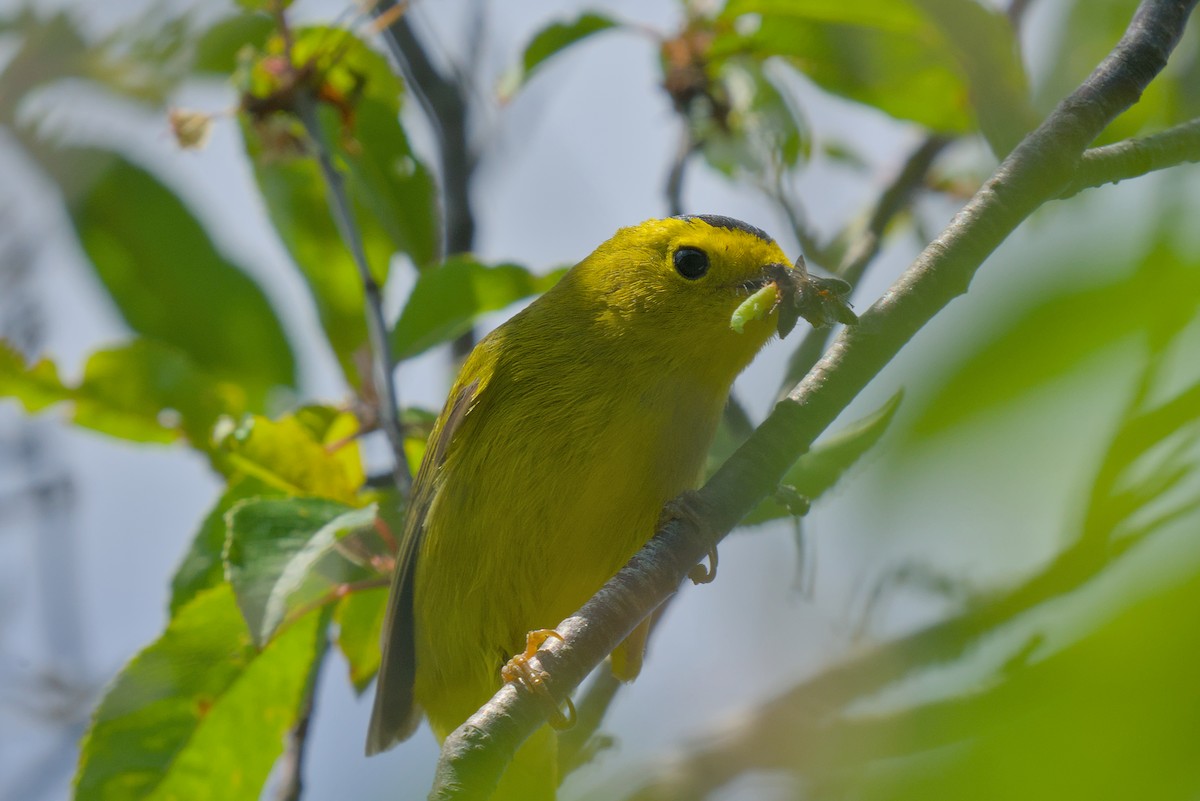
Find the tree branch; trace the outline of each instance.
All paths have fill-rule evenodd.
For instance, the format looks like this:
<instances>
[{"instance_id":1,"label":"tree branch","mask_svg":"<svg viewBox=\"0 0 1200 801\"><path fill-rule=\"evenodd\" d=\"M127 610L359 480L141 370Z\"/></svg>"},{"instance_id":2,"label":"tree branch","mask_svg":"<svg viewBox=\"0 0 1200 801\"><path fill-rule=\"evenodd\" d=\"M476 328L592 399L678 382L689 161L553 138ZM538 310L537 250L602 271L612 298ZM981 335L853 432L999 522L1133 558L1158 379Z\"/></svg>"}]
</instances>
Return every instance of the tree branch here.
<instances>
[{"instance_id":1,"label":"tree branch","mask_svg":"<svg viewBox=\"0 0 1200 801\"><path fill-rule=\"evenodd\" d=\"M467 252L473 247L475 224L469 189L472 176L477 160L468 143L467 108L462 88L457 81L444 75L432 63L408 21L406 13L394 20L384 31L384 39L400 67L406 82L417 99L435 132L439 153L443 208L445 217L443 255ZM395 0L381 0L373 11L378 16L386 15L396 4Z\"/></svg>"},{"instance_id":2,"label":"tree branch","mask_svg":"<svg viewBox=\"0 0 1200 801\"><path fill-rule=\"evenodd\" d=\"M376 412L390 444L395 464L393 473L396 485L402 496L407 496L412 479L403 445L404 441L403 429L399 417L399 402L395 383L388 328L383 315L381 290L371 271L343 183L342 175L334 165L320 127L313 98L302 97L297 100L297 113L311 141L328 190L327 197L330 209L344 243L351 254L359 273L364 289L366 314L372 365L378 400Z\"/></svg>"},{"instance_id":3,"label":"tree branch","mask_svg":"<svg viewBox=\"0 0 1200 801\"><path fill-rule=\"evenodd\" d=\"M949 143L949 139L939 135L929 135L910 155L899 172L883 190L870 217L865 230L845 254L835 271L836 275L854 286L859 282L867 267L880 251L887 228L895 217L909 205L915 193L922 185L935 159ZM825 349L832 329L810 329L790 358L782 386L786 388L795 385L816 363Z\"/></svg>"},{"instance_id":4,"label":"tree branch","mask_svg":"<svg viewBox=\"0 0 1200 801\"><path fill-rule=\"evenodd\" d=\"M1132 139L1088 150L1083 154L1072 180L1058 197L1064 200L1084 190L1137 177L1184 163L1200 162L1200 119L1195 119L1143 138Z\"/></svg>"},{"instance_id":5,"label":"tree branch","mask_svg":"<svg viewBox=\"0 0 1200 801\"><path fill-rule=\"evenodd\" d=\"M709 513L705 518L718 541L775 486L790 465L917 332L955 297L964 293L981 262L1036 208L1062 191L1087 144L1119 113L1134 103L1162 67L1179 39L1195 0L1143 0L1121 41L1075 92L1012 152L939 237L933 241L885 295L862 316L858 325L844 329L830 350L696 496ZM556 627L565 640L551 643L534 658L548 673L546 687L558 697L567 693L667 597L714 543L684 521L672 520L575 614ZM431 799L487 797L519 744L546 720L542 703L526 691L508 683L486 704L445 740Z\"/></svg>"}]
</instances>

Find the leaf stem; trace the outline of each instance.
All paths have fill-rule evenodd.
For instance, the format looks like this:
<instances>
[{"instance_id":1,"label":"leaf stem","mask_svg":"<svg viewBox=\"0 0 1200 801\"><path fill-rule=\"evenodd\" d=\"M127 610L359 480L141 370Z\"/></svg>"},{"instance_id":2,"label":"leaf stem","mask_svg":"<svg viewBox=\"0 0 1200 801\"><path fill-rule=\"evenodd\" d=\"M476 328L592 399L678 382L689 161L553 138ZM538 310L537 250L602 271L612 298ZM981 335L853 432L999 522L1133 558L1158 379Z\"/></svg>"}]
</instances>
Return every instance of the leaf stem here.
<instances>
[{"instance_id":1,"label":"leaf stem","mask_svg":"<svg viewBox=\"0 0 1200 801\"><path fill-rule=\"evenodd\" d=\"M328 189L327 197L331 213L358 270L364 289L366 314L374 382L378 398L376 412L390 444L395 464L393 474L396 485L402 496L407 496L413 479L404 450L404 434L399 415L399 405L387 326L383 314L381 290L371 271L355 221L353 210L345 190L343 177L334 164L320 127L314 100L306 94L297 99L297 112L312 144Z\"/></svg>"}]
</instances>

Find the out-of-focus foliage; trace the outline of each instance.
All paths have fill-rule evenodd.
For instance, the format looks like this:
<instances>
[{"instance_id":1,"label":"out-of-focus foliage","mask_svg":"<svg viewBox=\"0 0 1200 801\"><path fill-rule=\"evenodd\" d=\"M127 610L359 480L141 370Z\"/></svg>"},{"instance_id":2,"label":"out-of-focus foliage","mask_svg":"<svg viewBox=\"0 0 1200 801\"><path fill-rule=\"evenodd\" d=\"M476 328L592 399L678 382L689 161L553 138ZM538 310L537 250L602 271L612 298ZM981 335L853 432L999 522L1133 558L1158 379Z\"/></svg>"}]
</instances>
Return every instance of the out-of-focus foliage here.
<instances>
[{"instance_id":1,"label":"out-of-focus foliage","mask_svg":"<svg viewBox=\"0 0 1200 801\"><path fill-rule=\"evenodd\" d=\"M555 22L539 31L525 48L520 64L506 75L500 88L500 94L506 97L511 95L532 78L537 69L549 58L598 32L620 27L620 23L608 16L597 13L587 12L568 22Z\"/></svg>"},{"instance_id":2,"label":"out-of-focus foliage","mask_svg":"<svg viewBox=\"0 0 1200 801\"><path fill-rule=\"evenodd\" d=\"M112 158L86 193L72 205L72 217L80 241L98 275L129 327L144 337L171 345L208 372L236 383L246 390L251 408L262 409L268 389L294 385L295 378L294 358L283 332L261 289L245 273L218 253L210 239L178 199L148 173L119 158Z\"/></svg>"},{"instance_id":3,"label":"out-of-focus foliage","mask_svg":"<svg viewBox=\"0 0 1200 801\"><path fill-rule=\"evenodd\" d=\"M543 292L553 286L566 270L562 268L540 276L517 264L484 265L466 255L458 255L422 273L413 289L392 333L393 358L400 360L417 355L439 344L452 340L466 332L482 314L502 309L518 301Z\"/></svg>"},{"instance_id":4,"label":"out-of-focus foliage","mask_svg":"<svg viewBox=\"0 0 1200 801\"><path fill-rule=\"evenodd\" d=\"M98 40L66 13L15 12L0 21L9 51L0 68L0 128L58 190L84 255L131 337L89 354L77 370L0 342L0 393L31 413L60 408L76 426L134 442L179 443L198 451L223 483L172 579L167 628L109 686L84 742L75 789L79 799L258 798L332 642L346 659L351 687L361 694L377 672L387 584L404 518L404 499L387 475L368 480L360 438L379 424L378 388L370 381L363 286L316 156L323 149L340 175L373 281L384 290L400 270L416 271L412 292L386 324L397 363L465 335L480 318L547 291L563 274L440 252L443 238L434 178L414 152L400 114L411 93L371 40L367 19L351 13L334 25L280 29L280 3L244 0L217 20L151 15ZM937 596L945 616L907 635L868 647L791 688L749 720L745 732L697 746L696 767L646 797L696 798L755 769L791 776L810 798L1194 798L1200 788L1189 750L1200 728L1191 664L1200 645L1186 623L1200 608L1192 549L1168 538L1196 521L1200 378L1178 368L1193 363L1200 262L1180 237L1159 232L1133 265L1096 264L1106 278L1046 291L1025 286L992 331L970 337L933 374L904 379L917 403L900 410L900 392L875 412L834 430L795 464L782 487L743 522L750 525L792 517L874 464L953 440L990 414L1000 416L1135 342L1146 362L1122 389L1122 412L1093 442L1099 458L1083 497L1065 497L1054 553L1007 584L983 590L929 560L886 566L867 603L866 620L897 592L916 587ZM734 0L718 6L683 1L676 30L652 31L597 9L534 31L504 82L505 96L554 77L553 64L583 43L600 49L610 33L652 38L659 57L646 63L646 85L661 87L679 119L675 202L685 168L697 163L775 203L812 259L833 269L862 229L853 219L832 235L808 233L794 180L816 160L853 164L863 180L885 180L797 99L820 90L918 130L986 144L1000 158L1112 48L1132 14L1136 0L1078 0L1047 39L1049 68L1030 79L1010 15L977 0ZM196 78L226 80L236 95L236 123L214 110L196 112L188 146L199 146L212 126L237 125L271 224L303 280L346 381L346 401L297 407L297 358L267 294L155 171L119 143L75 142L39 104L44 91L74 80L103 102L118 98L168 119L163 99ZM1103 136L1112 142L1200 115L1200 55L1193 31L1165 73ZM1086 603L1091 623L1061 623L1057 611L1124 569L1143 546L1170 549L1188 575L1181 580L1129 579L1124 595ZM966 668L1008 636L1013 647L968 683L936 682L938 692L905 694L903 680ZM403 454L415 470L435 416L428 410L405 408ZM754 422L734 403L712 449L711 470L743 441ZM941 172L940 163L912 192L956 202L976 178ZM994 456L967 443L939 468L967 474ZM921 214L898 214L890 228L910 230ZM1180 193L1162 200L1165 219L1183 206ZM979 519L967 516L954 524L967 533ZM953 498L915 499L951 509ZM304 124L315 117L318 142Z\"/></svg>"}]
</instances>

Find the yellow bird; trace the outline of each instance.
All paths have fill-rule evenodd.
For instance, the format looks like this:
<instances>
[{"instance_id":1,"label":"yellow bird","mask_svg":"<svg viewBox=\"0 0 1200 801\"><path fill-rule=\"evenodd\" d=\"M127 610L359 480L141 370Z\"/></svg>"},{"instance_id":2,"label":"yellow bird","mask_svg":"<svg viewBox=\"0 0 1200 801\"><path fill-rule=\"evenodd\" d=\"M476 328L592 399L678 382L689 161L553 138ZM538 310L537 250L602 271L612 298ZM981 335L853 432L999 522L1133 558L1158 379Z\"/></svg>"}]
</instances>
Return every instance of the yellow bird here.
<instances>
[{"instance_id":1,"label":"yellow bird","mask_svg":"<svg viewBox=\"0 0 1200 801\"><path fill-rule=\"evenodd\" d=\"M383 630L383 656L367 745L368 755L382 751L413 733L423 712L440 742L500 689L502 665L525 648L527 631L553 626L577 609L650 538L665 503L698 485L705 458L733 380L773 335L778 310L746 322L741 333L731 330L731 315L748 296L791 270L782 249L760 229L723 216L699 215L650 220L618 231L535 302L484 338L467 358L435 426L414 485ZM558 782L554 733L545 726L519 749L494 798L552 799ZM643 627L613 655L613 672L626 681L638 674L645 637Z\"/></svg>"}]
</instances>

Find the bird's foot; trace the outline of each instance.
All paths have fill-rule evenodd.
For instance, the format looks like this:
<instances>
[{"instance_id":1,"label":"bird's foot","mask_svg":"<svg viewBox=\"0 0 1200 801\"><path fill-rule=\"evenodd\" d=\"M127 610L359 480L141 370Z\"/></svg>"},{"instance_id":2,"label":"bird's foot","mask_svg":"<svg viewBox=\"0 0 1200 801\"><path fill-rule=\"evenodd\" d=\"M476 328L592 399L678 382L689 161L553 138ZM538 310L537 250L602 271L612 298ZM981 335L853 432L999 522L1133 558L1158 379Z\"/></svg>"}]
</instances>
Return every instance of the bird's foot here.
<instances>
[{"instance_id":1,"label":"bird's foot","mask_svg":"<svg viewBox=\"0 0 1200 801\"><path fill-rule=\"evenodd\" d=\"M546 641L552 638L562 641L563 637L553 629L534 630L527 634L525 651L512 657L501 669L501 677L507 683L520 683L541 700L549 712L548 721L551 727L561 731L572 727L576 720L576 711L570 698L565 698L566 714L562 711L546 684L547 671L533 666L530 661Z\"/></svg>"}]
</instances>

